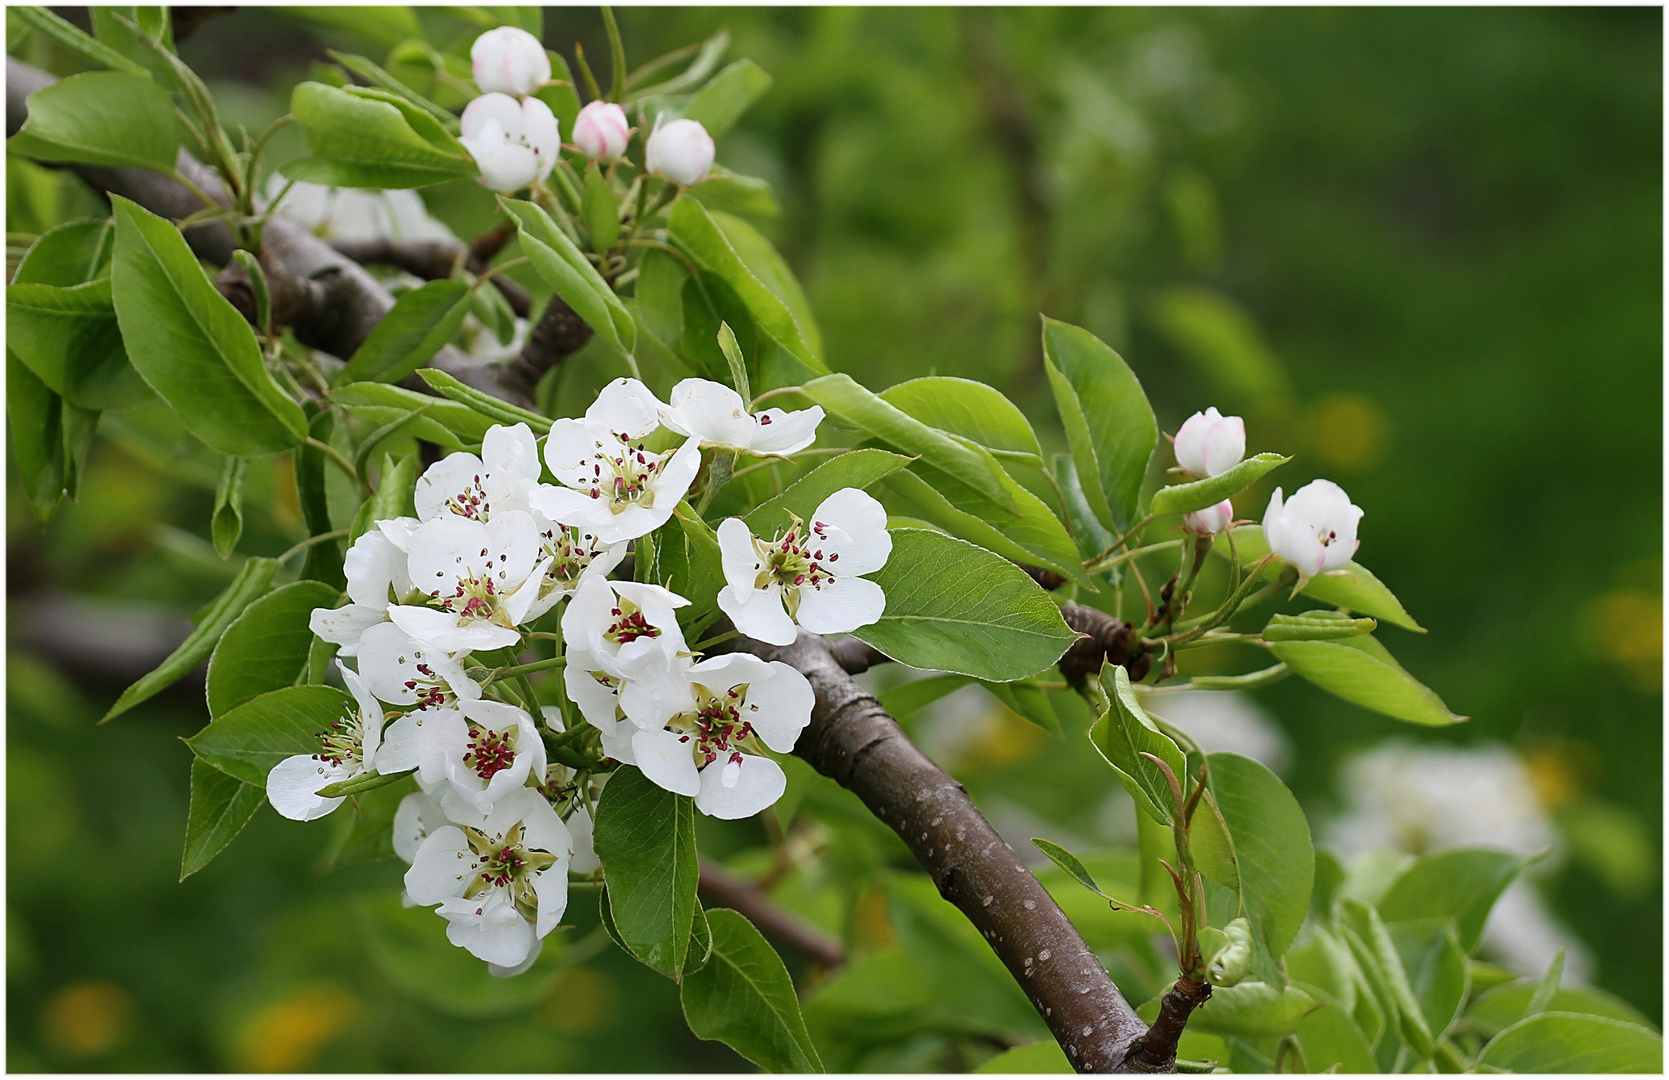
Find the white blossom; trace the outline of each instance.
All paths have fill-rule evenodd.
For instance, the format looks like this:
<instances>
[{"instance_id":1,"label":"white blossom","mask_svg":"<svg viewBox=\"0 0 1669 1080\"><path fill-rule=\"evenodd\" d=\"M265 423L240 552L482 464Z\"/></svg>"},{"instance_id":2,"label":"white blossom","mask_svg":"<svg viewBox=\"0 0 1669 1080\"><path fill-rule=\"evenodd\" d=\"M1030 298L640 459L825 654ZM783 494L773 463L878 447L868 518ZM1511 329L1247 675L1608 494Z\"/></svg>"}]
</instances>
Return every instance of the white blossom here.
<instances>
[{"instance_id":1,"label":"white blossom","mask_svg":"<svg viewBox=\"0 0 1669 1080\"><path fill-rule=\"evenodd\" d=\"M358 538L345 555L344 568L350 604L339 608L315 608L310 615L309 626L313 633L324 641L340 646L340 656L357 656L362 636L368 629L387 620L390 603L397 603L412 591L405 553L397 547L379 530L369 530Z\"/></svg>"},{"instance_id":2,"label":"white blossom","mask_svg":"<svg viewBox=\"0 0 1669 1080\"><path fill-rule=\"evenodd\" d=\"M596 576L583 581L572 597L562 619L563 636L568 648L565 681L572 697L590 723L610 737L621 712L640 728L658 728L687 702L689 693L686 674L693 662L676 617L676 609L690 604L688 600L654 584L613 581Z\"/></svg>"},{"instance_id":3,"label":"white blossom","mask_svg":"<svg viewBox=\"0 0 1669 1080\"><path fill-rule=\"evenodd\" d=\"M589 158L600 161L614 161L625 153L631 135L631 127L624 109L619 104L594 100L582 108L576 118L572 134L572 142Z\"/></svg>"},{"instance_id":4,"label":"white blossom","mask_svg":"<svg viewBox=\"0 0 1669 1080\"><path fill-rule=\"evenodd\" d=\"M558 925L567 903L567 871L572 846L569 832L552 807L535 789L522 788L499 800L485 818L468 824L445 824L426 835L405 876L406 891L418 905L439 905L438 912L448 920L447 939L493 965L494 974L511 974L526 968L541 940Z\"/></svg>"},{"instance_id":5,"label":"white blossom","mask_svg":"<svg viewBox=\"0 0 1669 1080\"><path fill-rule=\"evenodd\" d=\"M411 636L433 648L453 653L512 646L521 639L517 630L538 589L521 589L534 572L540 546L532 517L523 511L502 511L485 523L446 514L424 523L412 535L408 566L415 588L430 597L435 606L402 605L390 609L390 620Z\"/></svg>"},{"instance_id":6,"label":"white blossom","mask_svg":"<svg viewBox=\"0 0 1669 1080\"><path fill-rule=\"evenodd\" d=\"M1245 449L1245 432L1242 418L1235 416L1222 416L1214 406L1201 413L1194 413L1179 429L1174 440L1174 452L1179 465L1188 472L1201 477L1215 476L1227 471L1241 462Z\"/></svg>"},{"instance_id":7,"label":"white blossom","mask_svg":"<svg viewBox=\"0 0 1669 1080\"><path fill-rule=\"evenodd\" d=\"M458 238L446 225L430 215L416 190L373 190L330 187L303 181L292 183L276 171L270 176L257 208L267 210L277 201L277 214L299 222L321 238L352 241L383 239L412 242L430 241L457 244Z\"/></svg>"},{"instance_id":8,"label":"white blossom","mask_svg":"<svg viewBox=\"0 0 1669 1080\"><path fill-rule=\"evenodd\" d=\"M438 787L432 790L420 790L407 794L396 809L393 825L392 845L398 857L410 865L425 838L432 832L449 823L442 805L442 790Z\"/></svg>"},{"instance_id":9,"label":"white blossom","mask_svg":"<svg viewBox=\"0 0 1669 1080\"><path fill-rule=\"evenodd\" d=\"M681 381L673 387L668 405L662 413L662 421L674 432L697 437L702 447L723 447L761 455L789 455L805 448L815 440L817 427L825 415L820 405L791 413L777 408L750 415L740 395L728 385L704 379L690 378Z\"/></svg>"},{"instance_id":10,"label":"white blossom","mask_svg":"<svg viewBox=\"0 0 1669 1080\"><path fill-rule=\"evenodd\" d=\"M529 97L521 101L502 93L487 93L471 102L460 118L461 134L459 140L475 161L481 172L480 183L497 192L513 192L549 175L560 151L559 125L549 107L538 98Z\"/></svg>"},{"instance_id":11,"label":"white blossom","mask_svg":"<svg viewBox=\"0 0 1669 1080\"><path fill-rule=\"evenodd\" d=\"M381 704L370 694L356 673L338 665L355 702L320 735L319 753L295 755L282 760L269 771L266 785L268 800L281 815L292 820L311 821L329 814L343 802L343 797L325 797L315 794L321 789L375 770L384 715Z\"/></svg>"},{"instance_id":12,"label":"white blossom","mask_svg":"<svg viewBox=\"0 0 1669 1080\"><path fill-rule=\"evenodd\" d=\"M1227 529L1234 520L1233 508L1229 500L1224 500L1214 505L1184 515L1184 530L1199 536L1213 536Z\"/></svg>"},{"instance_id":13,"label":"white blossom","mask_svg":"<svg viewBox=\"0 0 1669 1080\"><path fill-rule=\"evenodd\" d=\"M470 50L473 77L477 85L484 93L493 92L519 96L531 94L542 84L551 80L551 66L548 54L537 37L525 30L515 27L501 26L478 36Z\"/></svg>"},{"instance_id":14,"label":"white blossom","mask_svg":"<svg viewBox=\"0 0 1669 1080\"><path fill-rule=\"evenodd\" d=\"M749 752L756 740L772 750L787 754L810 719L815 694L803 675L785 663L765 661L750 654L736 653L705 660L689 669L691 694L688 707L671 718L664 729L636 732L631 739L634 762L646 777L667 790L694 797L696 808L713 817L731 819L751 816L775 802L785 790L786 777L778 763L761 754Z\"/></svg>"},{"instance_id":15,"label":"white blossom","mask_svg":"<svg viewBox=\"0 0 1669 1080\"><path fill-rule=\"evenodd\" d=\"M834 492L818 506L809 524L795 520L786 533L766 542L754 536L740 519L728 519L716 530L726 583L716 601L742 634L779 646L794 643L798 625L816 634L847 632L879 620L885 607L885 594L878 584L858 576L883 568L893 545L886 527L886 512L877 500L855 487Z\"/></svg>"},{"instance_id":16,"label":"white blossom","mask_svg":"<svg viewBox=\"0 0 1669 1080\"><path fill-rule=\"evenodd\" d=\"M457 451L431 466L418 478L413 495L419 521L427 521L446 513L484 522L490 520L493 510L528 509L517 496L525 481L537 482L541 469L533 432L524 422L513 426L493 425L484 436L481 455Z\"/></svg>"},{"instance_id":17,"label":"white blossom","mask_svg":"<svg viewBox=\"0 0 1669 1080\"><path fill-rule=\"evenodd\" d=\"M426 788L445 783L451 787L443 795L443 807L454 821L488 813L498 800L525 786L530 777L542 782L546 771L546 753L541 735L525 709L485 699L461 702L457 709L440 710L426 719L417 738L419 780Z\"/></svg>"},{"instance_id":18,"label":"white blossom","mask_svg":"<svg viewBox=\"0 0 1669 1080\"><path fill-rule=\"evenodd\" d=\"M1263 531L1270 550L1296 567L1305 579L1327 571L1340 569L1350 561L1359 546L1356 529L1364 511L1351 503L1345 492L1333 482L1318 479L1300 489L1283 504L1281 487L1275 489L1263 520Z\"/></svg>"},{"instance_id":19,"label":"white blossom","mask_svg":"<svg viewBox=\"0 0 1669 1080\"><path fill-rule=\"evenodd\" d=\"M575 591L583 580L593 577L604 578L624 559L628 545L625 541L603 545L592 531L555 522L537 511L532 514L541 544L540 564L544 569L544 574L528 586L538 590L524 617L524 622L533 622Z\"/></svg>"},{"instance_id":20,"label":"white blossom","mask_svg":"<svg viewBox=\"0 0 1669 1080\"><path fill-rule=\"evenodd\" d=\"M701 123L688 119L678 119L657 126L647 140L645 149L646 169L649 173L661 175L674 182L686 186L695 184L706 178L714 163L715 153L714 141Z\"/></svg>"},{"instance_id":21,"label":"white blossom","mask_svg":"<svg viewBox=\"0 0 1669 1080\"><path fill-rule=\"evenodd\" d=\"M605 545L636 538L656 530L670 518L700 468L699 443L691 438L676 450L658 454L647 450L642 440L658 427L663 406L639 380L622 378L607 385L588 409L583 420L557 419L546 439L545 462L562 486L539 485L527 493L529 504L552 520L583 528Z\"/></svg>"}]
</instances>

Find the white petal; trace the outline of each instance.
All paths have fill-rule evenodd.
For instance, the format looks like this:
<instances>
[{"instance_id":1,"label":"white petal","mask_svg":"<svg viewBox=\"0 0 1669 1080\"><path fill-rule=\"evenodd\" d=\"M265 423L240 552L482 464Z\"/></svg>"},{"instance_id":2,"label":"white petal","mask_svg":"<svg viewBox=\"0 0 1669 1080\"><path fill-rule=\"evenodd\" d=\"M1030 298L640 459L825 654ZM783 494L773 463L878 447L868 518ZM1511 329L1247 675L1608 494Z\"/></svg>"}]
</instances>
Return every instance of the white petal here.
<instances>
[{"instance_id":1,"label":"white petal","mask_svg":"<svg viewBox=\"0 0 1669 1080\"><path fill-rule=\"evenodd\" d=\"M430 714L416 713L417 732L416 739L420 782L426 785L440 784L450 778L449 763L455 759L460 760L467 751L468 730L462 714L451 708Z\"/></svg>"},{"instance_id":2,"label":"white petal","mask_svg":"<svg viewBox=\"0 0 1669 1080\"><path fill-rule=\"evenodd\" d=\"M694 796L700 789L700 780L695 766L689 737L667 730L655 731L639 731L632 736L631 745L637 766L648 779L665 789L681 795Z\"/></svg>"},{"instance_id":3,"label":"white petal","mask_svg":"<svg viewBox=\"0 0 1669 1080\"><path fill-rule=\"evenodd\" d=\"M399 606L389 609L389 617L394 624L421 642L446 652L467 652L508 647L517 643L521 637L515 630L483 621L462 625L458 616L428 608L409 606Z\"/></svg>"},{"instance_id":4,"label":"white petal","mask_svg":"<svg viewBox=\"0 0 1669 1080\"><path fill-rule=\"evenodd\" d=\"M740 769L732 768L732 762L722 757L700 771L700 788L695 797L696 808L713 817L723 819L737 819L751 816L773 804L782 796L786 787L786 775L777 763L767 758L750 755L741 755Z\"/></svg>"},{"instance_id":5,"label":"white petal","mask_svg":"<svg viewBox=\"0 0 1669 1080\"><path fill-rule=\"evenodd\" d=\"M386 617L386 607L372 607L356 604L350 604L336 609L317 608L312 611L309 621L309 629L324 641L342 646L341 654L351 656L357 653L362 636L368 629L384 621Z\"/></svg>"},{"instance_id":6,"label":"white petal","mask_svg":"<svg viewBox=\"0 0 1669 1080\"><path fill-rule=\"evenodd\" d=\"M511 902L502 897L502 890L496 890L490 895L467 901L460 896L443 902L438 910L449 922L447 933L448 940L480 959L506 969L518 968L527 958L536 941L531 927Z\"/></svg>"},{"instance_id":7,"label":"white petal","mask_svg":"<svg viewBox=\"0 0 1669 1080\"><path fill-rule=\"evenodd\" d=\"M571 487L559 487L551 485L537 485L525 495L528 506L553 521L594 531L613 524L613 515L605 500L592 498L586 493Z\"/></svg>"},{"instance_id":8,"label":"white petal","mask_svg":"<svg viewBox=\"0 0 1669 1080\"><path fill-rule=\"evenodd\" d=\"M474 874L472 856L464 834L458 827L447 825L433 830L423 841L413 856L412 864L404 876L404 888L419 905L431 905L461 894Z\"/></svg>"},{"instance_id":9,"label":"white petal","mask_svg":"<svg viewBox=\"0 0 1669 1080\"><path fill-rule=\"evenodd\" d=\"M419 746L420 725L425 716L420 712L414 712L401 717L388 726L374 762L375 767L379 773L387 774L401 772L418 767L420 763Z\"/></svg>"},{"instance_id":10,"label":"white petal","mask_svg":"<svg viewBox=\"0 0 1669 1080\"><path fill-rule=\"evenodd\" d=\"M403 798L396 811L393 828L393 845L397 855L409 865L413 862L422 843L431 832L447 824L438 796L431 792L418 791L409 794Z\"/></svg>"},{"instance_id":11,"label":"white petal","mask_svg":"<svg viewBox=\"0 0 1669 1080\"><path fill-rule=\"evenodd\" d=\"M460 129L462 137L472 139L482 137L489 121L496 123L501 133L516 136L520 136L523 114L520 104L506 93L498 92L488 92L474 99L467 105L460 119Z\"/></svg>"},{"instance_id":12,"label":"white petal","mask_svg":"<svg viewBox=\"0 0 1669 1080\"><path fill-rule=\"evenodd\" d=\"M591 874L600 868L600 862L595 853L593 842L594 826L589 813L583 805L576 808L567 821L573 844L573 853L569 866L570 871L579 874Z\"/></svg>"},{"instance_id":13,"label":"white petal","mask_svg":"<svg viewBox=\"0 0 1669 1080\"><path fill-rule=\"evenodd\" d=\"M774 583L766 590L752 590L739 594L733 586L727 585L717 594L717 604L724 613L729 616L738 632L753 639L775 645L790 645L797 639L798 629L784 608L780 587Z\"/></svg>"},{"instance_id":14,"label":"white petal","mask_svg":"<svg viewBox=\"0 0 1669 1080\"><path fill-rule=\"evenodd\" d=\"M699 438L702 445L750 449L757 428L739 394L731 387L709 380L693 378L683 380L675 385L669 397L669 407L663 415L668 427L677 432Z\"/></svg>"},{"instance_id":15,"label":"white petal","mask_svg":"<svg viewBox=\"0 0 1669 1080\"><path fill-rule=\"evenodd\" d=\"M489 962L488 967L489 974L495 977L504 978L512 977L523 973L532 967L542 953L543 941L536 938L526 956L519 964L512 966L504 966Z\"/></svg>"},{"instance_id":16,"label":"white petal","mask_svg":"<svg viewBox=\"0 0 1669 1080\"><path fill-rule=\"evenodd\" d=\"M610 382L600 393L586 412L586 421L599 425L607 431L623 435L632 440L651 433L659 424L664 407L640 380L623 377Z\"/></svg>"},{"instance_id":17,"label":"white petal","mask_svg":"<svg viewBox=\"0 0 1669 1080\"><path fill-rule=\"evenodd\" d=\"M858 575L874 572L884 566L892 548L892 540L886 529L887 513L879 501L860 489L844 488L832 494L820 504L810 523L814 538L823 540L822 550L829 556L839 556L823 560L833 574ZM819 523L833 527L818 533Z\"/></svg>"},{"instance_id":18,"label":"white petal","mask_svg":"<svg viewBox=\"0 0 1669 1080\"><path fill-rule=\"evenodd\" d=\"M281 815L292 820L311 821L327 815L344 801L342 797L326 798L315 795L317 790L347 777L346 770L335 769L310 755L296 755L280 761L268 774L266 786L268 800Z\"/></svg>"},{"instance_id":19,"label":"white petal","mask_svg":"<svg viewBox=\"0 0 1669 1080\"><path fill-rule=\"evenodd\" d=\"M556 419L546 437L545 460L553 476L562 483L574 487L586 486L592 475L591 469L599 448L594 432L584 421L570 418Z\"/></svg>"},{"instance_id":20,"label":"white petal","mask_svg":"<svg viewBox=\"0 0 1669 1080\"><path fill-rule=\"evenodd\" d=\"M800 605L796 616L800 627L818 634L846 633L878 621L885 608L885 595L881 587L870 580L854 577L838 577L818 588L802 587L800 591Z\"/></svg>"},{"instance_id":21,"label":"white petal","mask_svg":"<svg viewBox=\"0 0 1669 1080\"><path fill-rule=\"evenodd\" d=\"M724 520L715 532L721 556L721 564L726 583L739 593L745 595L753 590L755 581L763 567L754 544L753 534L741 519L732 517Z\"/></svg>"},{"instance_id":22,"label":"white petal","mask_svg":"<svg viewBox=\"0 0 1669 1080\"><path fill-rule=\"evenodd\" d=\"M1244 421L1239 417L1224 417L1208 429L1203 448L1203 456L1207 476L1215 476L1227 471L1240 463L1244 455L1245 445Z\"/></svg>"},{"instance_id":23,"label":"white petal","mask_svg":"<svg viewBox=\"0 0 1669 1080\"><path fill-rule=\"evenodd\" d=\"M694 700L690 679L691 662L688 657L669 656L663 652L660 657L640 656L619 669L627 676L619 694L620 709L635 726L647 730L662 728L672 717L693 707Z\"/></svg>"},{"instance_id":24,"label":"white petal","mask_svg":"<svg viewBox=\"0 0 1669 1080\"><path fill-rule=\"evenodd\" d=\"M815 693L806 678L795 668L774 660L770 665L770 677L751 682L742 706L742 718L752 724L762 741L773 750L783 753L791 752L800 734L808 724L815 701Z\"/></svg>"},{"instance_id":25,"label":"white petal","mask_svg":"<svg viewBox=\"0 0 1669 1080\"><path fill-rule=\"evenodd\" d=\"M372 530L360 535L343 558L348 595L355 603L379 609L388 606L391 588L395 596L402 597L412 588L406 568L406 555L379 530Z\"/></svg>"},{"instance_id":26,"label":"white petal","mask_svg":"<svg viewBox=\"0 0 1669 1080\"><path fill-rule=\"evenodd\" d=\"M751 449L758 454L789 455L805 448L815 441L817 428L824 417L824 411L819 405L808 409L791 412L775 409L768 409L755 415L756 428Z\"/></svg>"},{"instance_id":27,"label":"white petal","mask_svg":"<svg viewBox=\"0 0 1669 1080\"><path fill-rule=\"evenodd\" d=\"M419 519L427 521L446 513L478 520L488 519L491 509L485 498L485 488L488 472L480 457L466 452L455 452L432 465L418 478L412 495Z\"/></svg>"}]
</instances>

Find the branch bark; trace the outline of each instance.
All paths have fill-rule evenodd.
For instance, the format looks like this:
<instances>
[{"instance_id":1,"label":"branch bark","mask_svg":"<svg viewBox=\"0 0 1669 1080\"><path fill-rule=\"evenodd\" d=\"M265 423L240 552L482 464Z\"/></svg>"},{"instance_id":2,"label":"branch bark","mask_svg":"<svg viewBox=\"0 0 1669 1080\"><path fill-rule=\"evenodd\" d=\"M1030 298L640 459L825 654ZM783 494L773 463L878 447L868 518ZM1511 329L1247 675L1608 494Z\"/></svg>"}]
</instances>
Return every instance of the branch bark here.
<instances>
[{"instance_id":1,"label":"branch bark","mask_svg":"<svg viewBox=\"0 0 1669 1080\"><path fill-rule=\"evenodd\" d=\"M947 899L963 912L1010 971L1079 1072L1122 1072L1131 1045L1148 1031L1086 943L1052 898L975 807L963 787L916 748L874 697L852 680L827 642L803 630L794 645L778 648L739 637L738 647L787 663L806 674L817 696L812 718L794 751L819 771L856 793L873 813L897 832Z\"/></svg>"},{"instance_id":2,"label":"branch bark","mask_svg":"<svg viewBox=\"0 0 1669 1080\"><path fill-rule=\"evenodd\" d=\"M730 907L745 915L762 933L793 949L826 969L835 970L845 965L845 952L840 942L778 907L758 885L732 875L719 866L702 859L699 871L699 891L713 906Z\"/></svg>"}]
</instances>

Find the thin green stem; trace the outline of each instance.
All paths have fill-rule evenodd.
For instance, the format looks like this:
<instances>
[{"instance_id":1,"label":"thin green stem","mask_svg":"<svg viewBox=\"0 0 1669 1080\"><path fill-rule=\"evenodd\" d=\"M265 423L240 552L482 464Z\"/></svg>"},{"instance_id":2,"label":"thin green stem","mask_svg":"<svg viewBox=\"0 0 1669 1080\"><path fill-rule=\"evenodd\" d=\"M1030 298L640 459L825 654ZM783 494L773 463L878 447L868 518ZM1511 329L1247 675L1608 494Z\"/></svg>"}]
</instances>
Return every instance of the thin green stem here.
<instances>
[{"instance_id":1,"label":"thin green stem","mask_svg":"<svg viewBox=\"0 0 1669 1080\"><path fill-rule=\"evenodd\" d=\"M1101 572L1123 564L1143 555L1166 551L1183 546L1186 540L1178 539L1137 547L1109 558L1103 556L1085 565L1088 572Z\"/></svg>"},{"instance_id":2,"label":"thin green stem","mask_svg":"<svg viewBox=\"0 0 1669 1080\"><path fill-rule=\"evenodd\" d=\"M322 453L358 484L366 495L370 495L375 492L354 467L352 462L333 447L326 443L313 437L308 437L305 441L305 445Z\"/></svg>"},{"instance_id":3,"label":"thin green stem","mask_svg":"<svg viewBox=\"0 0 1669 1080\"><path fill-rule=\"evenodd\" d=\"M566 656L555 657L523 664L495 669L489 676L487 680L488 684L498 680L540 671L563 668L566 664Z\"/></svg>"},{"instance_id":4,"label":"thin green stem","mask_svg":"<svg viewBox=\"0 0 1669 1080\"><path fill-rule=\"evenodd\" d=\"M327 542L348 536L349 529L340 529L308 537L296 544L279 556L277 560L281 563L306 550L317 544Z\"/></svg>"},{"instance_id":5,"label":"thin green stem","mask_svg":"<svg viewBox=\"0 0 1669 1080\"><path fill-rule=\"evenodd\" d=\"M713 646L730 640L739 636L739 631L732 630L701 641L694 646L691 651L700 652Z\"/></svg>"},{"instance_id":6,"label":"thin green stem","mask_svg":"<svg viewBox=\"0 0 1669 1080\"><path fill-rule=\"evenodd\" d=\"M491 281L493 277L506 270L511 269L530 262L528 257L523 256L510 259L502 263L489 267L476 277L476 281L471 287L472 291Z\"/></svg>"}]
</instances>

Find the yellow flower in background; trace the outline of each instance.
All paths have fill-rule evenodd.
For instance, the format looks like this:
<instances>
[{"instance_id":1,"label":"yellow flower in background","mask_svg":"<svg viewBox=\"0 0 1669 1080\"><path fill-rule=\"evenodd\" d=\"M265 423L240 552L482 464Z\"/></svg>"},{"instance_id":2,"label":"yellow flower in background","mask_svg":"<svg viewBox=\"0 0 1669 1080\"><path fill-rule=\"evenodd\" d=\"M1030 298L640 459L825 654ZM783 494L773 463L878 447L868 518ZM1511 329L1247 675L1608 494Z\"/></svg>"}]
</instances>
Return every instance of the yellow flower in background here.
<instances>
[{"instance_id":1,"label":"yellow flower in background","mask_svg":"<svg viewBox=\"0 0 1669 1080\"><path fill-rule=\"evenodd\" d=\"M1662 689L1662 596L1637 588L1619 588L1601 596L1588 607L1583 620L1584 636L1598 655L1620 667L1634 688L1643 692L1656 692Z\"/></svg>"},{"instance_id":2,"label":"yellow flower in background","mask_svg":"<svg viewBox=\"0 0 1669 1080\"><path fill-rule=\"evenodd\" d=\"M1389 422L1380 407L1360 395L1342 393L1323 396L1309 408L1307 442L1321 462L1329 467L1350 471L1362 471L1376 464L1383 453L1389 432Z\"/></svg>"},{"instance_id":3,"label":"yellow flower in background","mask_svg":"<svg viewBox=\"0 0 1669 1080\"><path fill-rule=\"evenodd\" d=\"M234 1045L232 1067L239 1072L294 1072L311 1064L324 1044L352 1021L361 1007L358 999L338 985L316 982L300 987L260 1009L246 1022Z\"/></svg>"},{"instance_id":4,"label":"yellow flower in background","mask_svg":"<svg viewBox=\"0 0 1669 1080\"><path fill-rule=\"evenodd\" d=\"M48 1048L76 1057L94 1056L112 1049L124 1039L131 1027L134 1011L133 1001L125 991L111 983L100 981L80 981L63 987L48 1000L41 1014L42 1041Z\"/></svg>"}]
</instances>

